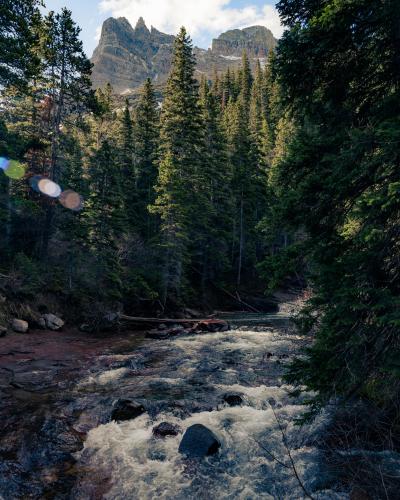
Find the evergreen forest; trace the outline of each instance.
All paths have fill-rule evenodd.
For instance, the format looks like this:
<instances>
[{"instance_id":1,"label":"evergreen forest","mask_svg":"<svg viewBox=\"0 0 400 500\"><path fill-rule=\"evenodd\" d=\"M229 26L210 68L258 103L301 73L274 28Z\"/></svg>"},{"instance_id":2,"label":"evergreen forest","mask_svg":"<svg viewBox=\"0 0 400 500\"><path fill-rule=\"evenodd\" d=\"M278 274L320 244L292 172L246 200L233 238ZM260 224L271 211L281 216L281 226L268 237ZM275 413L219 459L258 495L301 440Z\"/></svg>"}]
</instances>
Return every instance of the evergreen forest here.
<instances>
[{"instance_id":1,"label":"evergreen forest","mask_svg":"<svg viewBox=\"0 0 400 500\"><path fill-rule=\"evenodd\" d=\"M301 421L310 421L335 402L352 406L351 415L358 414L356 403L363 402L380 421L380 431L400 443L400 6L398 0L280 0L276 5L285 28L276 50L254 68L245 51L238 69L217 73L210 79L196 79L196 62L190 35L183 26L175 38L172 70L163 89L148 79L133 100L115 95L111 84L99 90L91 87L91 63L83 51L79 28L68 9L44 14L38 0L1 0L0 11L0 290L10 303L55 303L71 324L95 319L111 311L137 316L176 317L187 307L207 312L238 307L256 313L260 302L274 307L274 294L281 290L306 296L295 320L298 334L308 340L305 350L286 368L285 381L308 395ZM352 498L390 498L382 496Z\"/></svg>"}]
</instances>

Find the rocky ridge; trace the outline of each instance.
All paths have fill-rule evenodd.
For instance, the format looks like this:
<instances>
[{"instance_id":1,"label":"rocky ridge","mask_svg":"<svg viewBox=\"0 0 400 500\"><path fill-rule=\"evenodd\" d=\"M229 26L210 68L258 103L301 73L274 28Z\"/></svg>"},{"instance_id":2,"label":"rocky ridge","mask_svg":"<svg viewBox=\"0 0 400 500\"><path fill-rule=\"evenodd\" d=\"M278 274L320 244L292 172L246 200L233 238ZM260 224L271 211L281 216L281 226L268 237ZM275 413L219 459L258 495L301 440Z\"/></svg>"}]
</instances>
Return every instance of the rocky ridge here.
<instances>
[{"instance_id":1,"label":"rocky ridge","mask_svg":"<svg viewBox=\"0 0 400 500\"><path fill-rule=\"evenodd\" d=\"M103 87L110 82L115 92L121 94L128 94L143 84L146 78L152 78L155 84L163 84L167 79L171 66L174 36L162 33L155 28L148 29L142 17L139 19L134 29L126 18L109 18L103 24L99 45L95 50L92 58L93 68L92 80L94 88ZM229 67L238 67L243 50L247 51L254 66L258 58L264 60L270 50L274 49L277 42L270 31L262 26L254 26L240 30L230 30L213 40L211 49L206 50L196 47L194 51L196 56L198 77L203 74L211 78L215 72L223 72Z\"/></svg>"}]
</instances>

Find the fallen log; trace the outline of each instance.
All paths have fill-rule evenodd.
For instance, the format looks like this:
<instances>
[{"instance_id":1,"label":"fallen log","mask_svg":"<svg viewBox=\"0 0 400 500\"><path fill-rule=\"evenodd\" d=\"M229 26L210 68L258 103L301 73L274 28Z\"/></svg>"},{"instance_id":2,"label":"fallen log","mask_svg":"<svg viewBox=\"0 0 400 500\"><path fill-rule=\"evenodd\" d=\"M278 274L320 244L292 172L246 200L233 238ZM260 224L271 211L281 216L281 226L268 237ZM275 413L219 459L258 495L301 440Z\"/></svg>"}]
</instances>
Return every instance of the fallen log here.
<instances>
[{"instance_id":1,"label":"fallen log","mask_svg":"<svg viewBox=\"0 0 400 500\"><path fill-rule=\"evenodd\" d=\"M201 322L207 322L211 321L223 322L223 320L209 319L179 319L157 318L153 318L133 317L122 314L120 314L118 319L139 323L143 323L166 324L189 324L187 323L195 324Z\"/></svg>"},{"instance_id":2,"label":"fallen log","mask_svg":"<svg viewBox=\"0 0 400 500\"><path fill-rule=\"evenodd\" d=\"M156 333L158 339L160 336L165 337L174 336L180 334L184 334L206 332L223 332L229 330L230 326L227 321L213 318L201 319L182 319L160 318L155 318L133 317L122 314L118 314L118 319L124 321L129 321L135 323L145 323L149 325L154 324L163 325L163 329ZM172 325L168 330L167 325ZM154 331L149 334L153 335Z\"/></svg>"}]
</instances>

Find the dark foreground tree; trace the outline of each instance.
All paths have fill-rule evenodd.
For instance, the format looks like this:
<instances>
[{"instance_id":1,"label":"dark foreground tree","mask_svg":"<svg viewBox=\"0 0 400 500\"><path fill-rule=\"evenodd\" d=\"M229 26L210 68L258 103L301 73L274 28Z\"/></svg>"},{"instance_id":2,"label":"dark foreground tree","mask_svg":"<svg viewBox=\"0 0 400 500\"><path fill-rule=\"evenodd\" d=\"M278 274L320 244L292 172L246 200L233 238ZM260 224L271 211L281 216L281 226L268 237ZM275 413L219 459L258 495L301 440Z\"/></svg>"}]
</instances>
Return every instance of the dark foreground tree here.
<instances>
[{"instance_id":1,"label":"dark foreground tree","mask_svg":"<svg viewBox=\"0 0 400 500\"><path fill-rule=\"evenodd\" d=\"M399 1L345 0L318 2L307 0L281 0L277 6L288 29L279 45L276 66L284 101L290 111L296 127L274 173L274 188L280 203L280 222L295 231L304 230L308 238L302 246L312 270L313 298L303 312L302 323L304 332L316 331L316 340L306 359L299 360L291 367L290 380L318 392L312 406L317 410L334 396L350 397L356 395L367 396L382 405L395 406L399 402L400 386L399 240L400 228L400 154L398 146L400 139L400 24Z\"/></svg>"}]
</instances>

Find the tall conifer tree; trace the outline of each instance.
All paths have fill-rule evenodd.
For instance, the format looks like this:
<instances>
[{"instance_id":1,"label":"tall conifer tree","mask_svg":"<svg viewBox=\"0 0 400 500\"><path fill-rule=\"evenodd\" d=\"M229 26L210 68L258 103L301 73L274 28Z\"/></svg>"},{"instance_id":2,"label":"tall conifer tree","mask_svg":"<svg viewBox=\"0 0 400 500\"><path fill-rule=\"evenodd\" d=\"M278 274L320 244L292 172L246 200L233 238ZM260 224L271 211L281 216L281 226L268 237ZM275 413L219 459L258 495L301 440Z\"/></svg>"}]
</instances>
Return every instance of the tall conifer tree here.
<instances>
[{"instance_id":1,"label":"tall conifer tree","mask_svg":"<svg viewBox=\"0 0 400 500\"><path fill-rule=\"evenodd\" d=\"M155 198L155 193L154 189L157 179L157 162L159 154L159 116L158 105L152 83L149 78L144 85L139 103L136 109L135 116L135 150L137 181L137 194L138 198L136 215L138 218L138 225L141 235L147 239L154 236L156 228L154 216L151 215L148 207L154 204Z\"/></svg>"},{"instance_id":2,"label":"tall conifer tree","mask_svg":"<svg viewBox=\"0 0 400 500\"><path fill-rule=\"evenodd\" d=\"M127 223L131 229L137 229L138 222L137 219L137 205L138 201L137 182L137 174L135 166L135 151L133 127L133 122L127 99L125 105L119 124L119 159L121 171L121 188L123 195L126 209Z\"/></svg>"},{"instance_id":3,"label":"tall conifer tree","mask_svg":"<svg viewBox=\"0 0 400 500\"><path fill-rule=\"evenodd\" d=\"M156 187L157 195L152 211L159 214L161 218L161 229L165 251L165 258L162 296L164 303L169 294L175 301L180 299L188 265L188 257L189 222L198 216L197 194L202 177L201 172L201 156L203 145L198 87L194 76L195 66L192 43L183 27L175 40L172 69L167 84L161 119L161 160L158 179Z\"/></svg>"},{"instance_id":4,"label":"tall conifer tree","mask_svg":"<svg viewBox=\"0 0 400 500\"><path fill-rule=\"evenodd\" d=\"M51 11L44 21L41 45L42 65L43 63L45 93L50 107L49 111L50 139L50 159L47 175L58 183L61 177L60 166L60 154L62 131L62 127L67 117L80 112L92 103L92 94L90 78L91 64L84 54L82 42L79 38L80 29L73 20L71 12L64 8L59 15ZM54 206L48 203L42 239L42 257L46 257L50 238L53 231Z\"/></svg>"},{"instance_id":5,"label":"tall conifer tree","mask_svg":"<svg viewBox=\"0 0 400 500\"><path fill-rule=\"evenodd\" d=\"M124 199L121 184L121 168L114 162L115 157L114 153L115 147L108 140L104 140L97 151L92 155L90 163L90 196L86 205L85 215L89 229L89 242L97 260L96 273L98 280L102 280L105 288L103 296L107 298L119 299L121 292L121 270L118 252L118 243L122 239L126 225L126 219L124 207Z\"/></svg>"}]
</instances>

